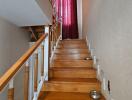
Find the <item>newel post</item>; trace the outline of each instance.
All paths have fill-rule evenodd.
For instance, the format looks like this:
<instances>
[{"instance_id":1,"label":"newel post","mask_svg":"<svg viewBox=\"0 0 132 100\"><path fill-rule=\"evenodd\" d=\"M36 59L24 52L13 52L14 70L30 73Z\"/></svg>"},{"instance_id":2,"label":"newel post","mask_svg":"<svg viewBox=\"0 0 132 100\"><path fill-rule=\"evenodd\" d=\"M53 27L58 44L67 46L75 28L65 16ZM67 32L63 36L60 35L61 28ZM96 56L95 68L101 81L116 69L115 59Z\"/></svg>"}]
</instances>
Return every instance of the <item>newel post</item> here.
<instances>
[{"instance_id":1,"label":"newel post","mask_svg":"<svg viewBox=\"0 0 132 100\"><path fill-rule=\"evenodd\" d=\"M46 81L48 81L48 75L49 61L49 26L45 26L45 33L48 33L48 35L45 39L44 46L44 71L45 75L44 76Z\"/></svg>"}]
</instances>

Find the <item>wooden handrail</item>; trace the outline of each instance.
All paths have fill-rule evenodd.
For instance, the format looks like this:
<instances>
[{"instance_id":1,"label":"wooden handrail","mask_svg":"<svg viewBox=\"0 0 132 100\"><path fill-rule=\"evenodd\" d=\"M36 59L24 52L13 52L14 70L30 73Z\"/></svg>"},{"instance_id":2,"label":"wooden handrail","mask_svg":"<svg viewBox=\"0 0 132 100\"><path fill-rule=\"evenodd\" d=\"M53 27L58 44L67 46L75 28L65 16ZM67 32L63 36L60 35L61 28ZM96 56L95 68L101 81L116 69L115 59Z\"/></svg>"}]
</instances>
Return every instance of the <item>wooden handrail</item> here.
<instances>
[{"instance_id":1,"label":"wooden handrail","mask_svg":"<svg viewBox=\"0 0 132 100\"><path fill-rule=\"evenodd\" d=\"M14 76L18 71L21 67L33 53L39 46L47 36L49 34L43 34L40 38L27 52L18 60L17 61L14 65L12 65L0 79L0 91L2 91L2 90Z\"/></svg>"}]
</instances>

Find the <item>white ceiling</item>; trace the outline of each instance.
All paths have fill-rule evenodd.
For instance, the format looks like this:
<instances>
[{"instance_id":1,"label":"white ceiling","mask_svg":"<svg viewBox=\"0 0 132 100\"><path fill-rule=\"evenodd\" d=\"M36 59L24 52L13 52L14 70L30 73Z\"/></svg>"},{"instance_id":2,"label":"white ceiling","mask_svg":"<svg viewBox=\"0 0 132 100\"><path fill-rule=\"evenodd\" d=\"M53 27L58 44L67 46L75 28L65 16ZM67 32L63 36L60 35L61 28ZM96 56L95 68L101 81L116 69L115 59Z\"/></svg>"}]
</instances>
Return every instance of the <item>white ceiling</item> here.
<instances>
[{"instance_id":1,"label":"white ceiling","mask_svg":"<svg viewBox=\"0 0 132 100\"><path fill-rule=\"evenodd\" d=\"M43 10L42 11L38 4L35 0L0 0L0 16L15 24L19 26L25 26L38 25L49 24L50 22L49 16L46 15ZM45 1L47 0L43 0Z\"/></svg>"}]
</instances>

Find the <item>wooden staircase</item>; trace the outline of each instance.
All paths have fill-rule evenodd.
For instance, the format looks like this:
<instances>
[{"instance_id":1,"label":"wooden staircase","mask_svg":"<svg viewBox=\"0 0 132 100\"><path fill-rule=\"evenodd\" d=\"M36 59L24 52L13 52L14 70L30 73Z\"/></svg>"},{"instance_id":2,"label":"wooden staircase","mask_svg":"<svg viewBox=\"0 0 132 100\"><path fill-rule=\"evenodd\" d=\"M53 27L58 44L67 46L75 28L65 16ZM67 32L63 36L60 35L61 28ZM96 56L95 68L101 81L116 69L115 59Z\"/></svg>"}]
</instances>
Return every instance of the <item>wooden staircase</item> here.
<instances>
[{"instance_id":1,"label":"wooden staircase","mask_svg":"<svg viewBox=\"0 0 132 100\"><path fill-rule=\"evenodd\" d=\"M40 100L74 100L72 99L79 100L93 100L89 97L88 93L92 90L102 91L101 90L101 84L99 80L97 80L96 75L96 69L93 68L93 61L91 60L85 60L86 57L90 57L90 53L89 52L85 41L83 40L63 40L62 42L61 40L55 52L52 63L50 64L49 73L49 81L45 82L43 85L39 99ZM102 95L102 99L100 100L105 100ZM82 99L83 98L85 99Z\"/></svg>"}]
</instances>

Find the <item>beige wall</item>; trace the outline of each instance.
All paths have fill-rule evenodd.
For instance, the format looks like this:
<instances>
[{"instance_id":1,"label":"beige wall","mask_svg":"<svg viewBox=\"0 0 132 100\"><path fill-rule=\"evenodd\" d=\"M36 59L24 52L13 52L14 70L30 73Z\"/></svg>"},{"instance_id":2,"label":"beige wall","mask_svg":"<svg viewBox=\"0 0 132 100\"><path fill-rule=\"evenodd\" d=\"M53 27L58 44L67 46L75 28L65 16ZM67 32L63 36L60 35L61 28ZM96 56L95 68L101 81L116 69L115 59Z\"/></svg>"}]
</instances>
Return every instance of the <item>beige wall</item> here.
<instances>
[{"instance_id":1,"label":"beige wall","mask_svg":"<svg viewBox=\"0 0 132 100\"><path fill-rule=\"evenodd\" d=\"M86 34L88 34L88 18L89 14L88 16L89 12L89 0L82 0L82 38L85 39L86 38Z\"/></svg>"},{"instance_id":2,"label":"beige wall","mask_svg":"<svg viewBox=\"0 0 132 100\"><path fill-rule=\"evenodd\" d=\"M82 36L82 0L77 0L77 12L78 24L79 37L81 40Z\"/></svg>"},{"instance_id":3,"label":"beige wall","mask_svg":"<svg viewBox=\"0 0 132 100\"><path fill-rule=\"evenodd\" d=\"M47 24L52 24L52 6L49 0L36 0L36 1L41 9L42 9L43 14L45 14L45 17L41 17L44 19L48 19L47 23L43 23L46 25L46 24L49 25Z\"/></svg>"},{"instance_id":4,"label":"beige wall","mask_svg":"<svg viewBox=\"0 0 132 100\"><path fill-rule=\"evenodd\" d=\"M51 21L51 17L52 15L50 10L51 8L49 1L50 0L37 0L42 4L38 5L36 0L7 0L9 1L5 0L0 0L0 16L6 19L7 20L8 20L18 26L27 26L44 25L49 24ZM43 8L39 8L41 7L44 6L45 10ZM51 14L50 16L48 15Z\"/></svg>"},{"instance_id":5,"label":"beige wall","mask_svg":"<svg viewBox=\"0 0 132 100\"><path fill-rule=\"evenodd\" d=\"M28 49L29 34L24 31L23 31L14 25L9 22L5 21L4 19L0 18L0 76L3 75L4 72L8 69L9 69L12 64ZM20 76L15 78L15 82L16 90L15 91L15 100L23 100L22 95L21 95L23 91L21 90L23 90L22 86L23 88L23 83L22 78L23 80L23 75L21 71L21 74L19 73L16 75ZM7 100L7 95L2 93L1 95L0 93L0 100ZM16 83L20 83L18 84L16 84ZM7 91L2 91L5 92Z\"/></svg>"},{"instance_id":6,"label":"beige wall","mask_svg":"<svg viewBox=\"0 0 132 100\"><path fill-rule=\"evenodd\" d=\"M89 42L94 50L94 55L96 55L99 60L99 63L103 72L106 79L106 80L110 80L111 84L111 97L114 99L106 99L109 100L131 100L132 98L132 0L90 0L90 7L89 26L89 32L88 34ZM107 94L107 98L109 96L106 87L105 93Z\"/></svg>"}]
</instances>

